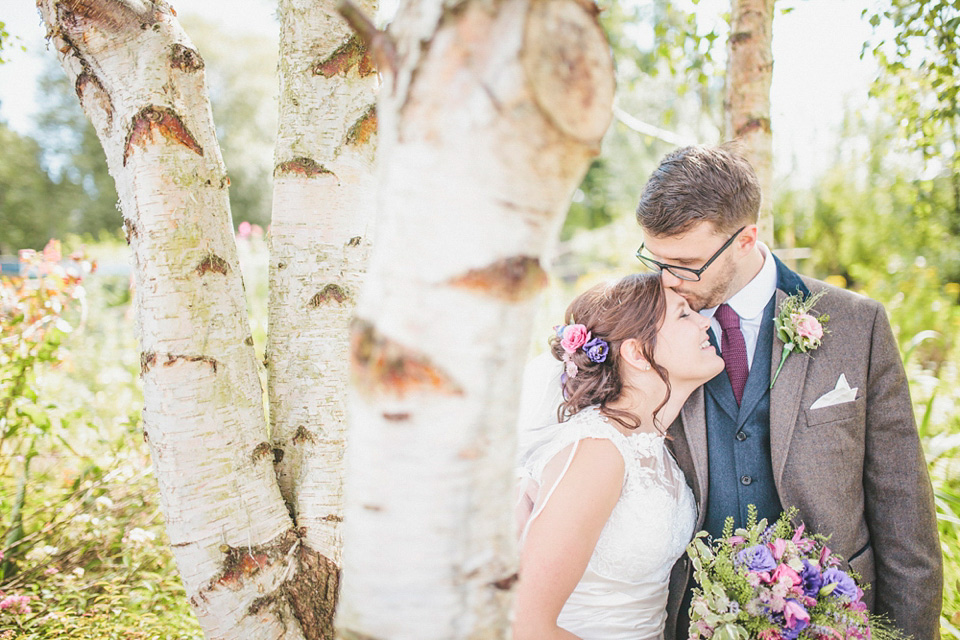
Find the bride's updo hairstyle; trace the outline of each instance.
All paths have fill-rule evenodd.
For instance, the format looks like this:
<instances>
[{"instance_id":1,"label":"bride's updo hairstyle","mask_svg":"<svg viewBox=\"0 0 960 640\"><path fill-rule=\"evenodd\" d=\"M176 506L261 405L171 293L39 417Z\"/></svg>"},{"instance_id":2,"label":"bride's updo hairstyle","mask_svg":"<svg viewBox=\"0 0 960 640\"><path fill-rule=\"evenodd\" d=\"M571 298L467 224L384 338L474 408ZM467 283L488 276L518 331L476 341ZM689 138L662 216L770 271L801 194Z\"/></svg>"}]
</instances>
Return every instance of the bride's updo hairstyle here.
<instances>
[{"instance_id":1,"label":"bride's updo hairstyle","mask_svg":"<svg viewBox=\"0 0 960 640\"><path fill-rule=\"evenodd\" d=\"M664 398L654 411L654 422L659 430L655 417L670 397L670 386L666 370L655 362L653 355L659 330L665 316L666 307L665 294L658 273L631 274L617 281L596 285L575 298L568 307L565 314L566 325L583 324L592 338L600 338L608 344L609 350L604 361L596 363L582 348L569 353L562 347L560 336L552 336L549 342L553 354L558 360L571 362L576 367L574 376L566 375L563 379L563 395L565 399L558 408L558 419L561 423L588 406L599 405L602 413L631 430L641 426L638 418L628 412L609 408L608 404L618 399L623 390L623 381L620 374L620 347L624 340L637 339L644 357L668 388Z\"/></svg>"}]
</instances>

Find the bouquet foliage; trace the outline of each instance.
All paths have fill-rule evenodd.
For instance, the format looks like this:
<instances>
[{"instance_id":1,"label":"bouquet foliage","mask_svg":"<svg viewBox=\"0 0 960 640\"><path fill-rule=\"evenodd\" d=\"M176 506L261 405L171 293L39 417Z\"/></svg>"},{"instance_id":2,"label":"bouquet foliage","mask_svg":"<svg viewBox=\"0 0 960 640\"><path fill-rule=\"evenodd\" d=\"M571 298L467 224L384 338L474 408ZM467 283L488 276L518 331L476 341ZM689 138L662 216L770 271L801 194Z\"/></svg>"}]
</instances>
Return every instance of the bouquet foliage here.
<instances>
[{"instance_id":1,"label":"bouquet foliage","mask_svg":"<svg viewBox=\"0 0 960 640\"><path fill-rule=\"evenodd\" d=\"M843 568L843 560L829 550L826 536L805 533L804 525L792 525L798 510L791 508L769 527L766 520L757 521L756 509L749 505L747 528L734 531L732 518L728 518L720 539L711 541L705 532L699 532L687 548L699 587L695 589L690 610L690 640L705 638L716 640L838 640L851 639L904 640L902 634L868 613L858 575Z\"/></svg>"}]
</instances>

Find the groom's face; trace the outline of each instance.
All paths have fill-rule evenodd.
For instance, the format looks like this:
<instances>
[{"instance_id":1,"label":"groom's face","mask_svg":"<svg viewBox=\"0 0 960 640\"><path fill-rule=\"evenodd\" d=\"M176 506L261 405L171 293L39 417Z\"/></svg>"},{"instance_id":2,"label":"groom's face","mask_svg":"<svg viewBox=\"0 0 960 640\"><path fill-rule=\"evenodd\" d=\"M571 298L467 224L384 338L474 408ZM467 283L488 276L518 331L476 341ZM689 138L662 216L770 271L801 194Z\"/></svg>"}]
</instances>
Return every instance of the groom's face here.
<instances>
[{"instance_id":1,"label":"groom's face","mask_svg":"<svg viewBox=\"0 0 960 640\"><path fill-rule=\"evenodd\" d=\"M737 241L727 248L700 274L700 281L690 281L679 278L666 269L660 273L664 286L680 294L694 311L716 306L724 302L735 292L733 284L736 276L736 258L738 254ZM724 244L729 236L719 234L712 222L701 222L682 234L671 236L657 236L645 235L644 244L648 253L658 261L666 264L697 269L703 266Z\"/></svg>"}]
</instances>

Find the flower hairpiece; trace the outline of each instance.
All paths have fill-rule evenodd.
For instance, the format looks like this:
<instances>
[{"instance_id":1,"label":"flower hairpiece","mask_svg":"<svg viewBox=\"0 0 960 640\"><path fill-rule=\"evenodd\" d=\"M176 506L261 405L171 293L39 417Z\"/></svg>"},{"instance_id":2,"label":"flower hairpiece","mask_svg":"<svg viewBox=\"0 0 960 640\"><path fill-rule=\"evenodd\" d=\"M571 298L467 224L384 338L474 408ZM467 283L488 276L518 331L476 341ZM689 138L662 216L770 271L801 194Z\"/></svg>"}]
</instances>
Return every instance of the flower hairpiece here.
<instances>
[{"instance_id":1,"label":"flower hairpiece","mask_svg":"<svg viewBox=\"0 0 960 640\"><path fill-rule=\"evenodd\" d=\"M591 339L591 332L582 324L572 324L570 325L559 325L555 327L556 334L560 341L561 346L564 352L562 359L565 364L565 373L570 378L576 377L579 369L572 359L572 355L579 349L586 353L591 362L599 364L606 361L609 351L609 344L601 338L595 337Z\"/></svg>"}]
</instances>

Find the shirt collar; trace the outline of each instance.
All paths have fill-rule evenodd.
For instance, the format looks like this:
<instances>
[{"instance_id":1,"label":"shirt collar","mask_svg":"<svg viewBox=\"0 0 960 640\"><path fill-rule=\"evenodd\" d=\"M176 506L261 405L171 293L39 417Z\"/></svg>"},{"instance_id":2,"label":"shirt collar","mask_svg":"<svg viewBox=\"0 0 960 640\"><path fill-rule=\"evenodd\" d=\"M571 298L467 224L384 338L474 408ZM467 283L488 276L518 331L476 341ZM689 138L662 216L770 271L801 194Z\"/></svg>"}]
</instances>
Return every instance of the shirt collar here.
<instances>
[{"instance_id":1,"label":"shirt collar","mask_svg":"<svg viewBox=\"0 0 960 640\"><path fill-rule=\"evenodd\" d=\"M752 280L729 299L725 302L744 320L752 320L760 317L771 297L775 294L777 285L777 269L769 248L763 243L758 240L757 244L764 258L762 268ZM712 318L717 307L701 310L702 315Z\"/></svg>"}]
</instances>

